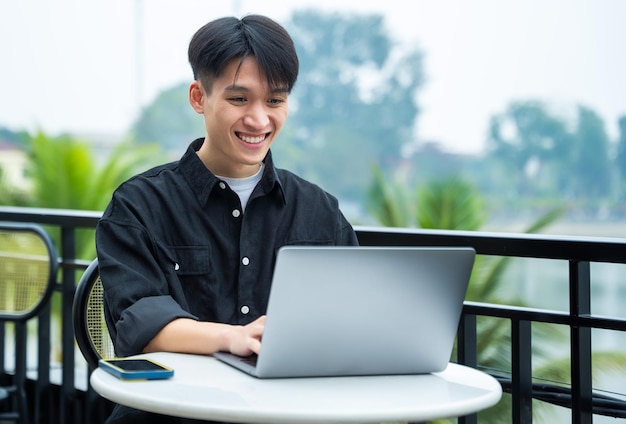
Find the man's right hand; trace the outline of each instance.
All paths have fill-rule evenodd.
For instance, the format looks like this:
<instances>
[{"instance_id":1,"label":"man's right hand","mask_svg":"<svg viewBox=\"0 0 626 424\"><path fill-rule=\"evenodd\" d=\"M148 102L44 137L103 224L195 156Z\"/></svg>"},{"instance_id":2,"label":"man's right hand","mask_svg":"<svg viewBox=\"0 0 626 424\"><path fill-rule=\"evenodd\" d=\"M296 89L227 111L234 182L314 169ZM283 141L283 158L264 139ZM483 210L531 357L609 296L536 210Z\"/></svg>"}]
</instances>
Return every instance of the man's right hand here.
<instances>
[{"instance_id":1,"label":"man's right hand","mask_svg":"<svg viewBox=\"0 0 626 424\"><path fill-rule=\"evenodd\" d=\"M257 354L260 352L262 335L265 327L266 316L262 316L254 321L244 326L236 327L229 347L229 351L234 354L241 356L247 356L253 353Z\"/></svg>"},{"instance_id":2,"label":"man's right hand","mask_svg":"<svg viewBox=\"0 0 626 424\"><path fill-rule=\"evenodd\" d=\"M266 317L262 316L247 325L232 325L209 322L203 322L185 318L176 319L163 327L144 349L143 353L155 352L159 351L200 354L210 354L220 351L229 351L234 354L242 356L247 356L253 353L259 353L261 348L261 340L265 325Z\"/></svg>"}]
</instances>

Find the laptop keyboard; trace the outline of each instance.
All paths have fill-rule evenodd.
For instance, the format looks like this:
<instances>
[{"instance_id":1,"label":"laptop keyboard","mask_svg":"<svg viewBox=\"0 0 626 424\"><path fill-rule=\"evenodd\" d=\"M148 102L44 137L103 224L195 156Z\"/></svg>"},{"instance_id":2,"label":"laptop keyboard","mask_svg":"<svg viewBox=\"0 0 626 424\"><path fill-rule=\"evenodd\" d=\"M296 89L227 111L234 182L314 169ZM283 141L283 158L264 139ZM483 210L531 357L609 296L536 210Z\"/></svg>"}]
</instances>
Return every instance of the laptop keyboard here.
<instances>
[{"instance_id":1,"label":"laptop keyboard","mask_svg":"<svg viewBox=\"0 0 626 424\"><path fill-rule=\"evenodd\" d=\"M257 362L258 356L257 354L252 354L252 355L244 357L241 358L241 361L247 364L254 366L256 366Z\"/></svg>"}]
</instances>

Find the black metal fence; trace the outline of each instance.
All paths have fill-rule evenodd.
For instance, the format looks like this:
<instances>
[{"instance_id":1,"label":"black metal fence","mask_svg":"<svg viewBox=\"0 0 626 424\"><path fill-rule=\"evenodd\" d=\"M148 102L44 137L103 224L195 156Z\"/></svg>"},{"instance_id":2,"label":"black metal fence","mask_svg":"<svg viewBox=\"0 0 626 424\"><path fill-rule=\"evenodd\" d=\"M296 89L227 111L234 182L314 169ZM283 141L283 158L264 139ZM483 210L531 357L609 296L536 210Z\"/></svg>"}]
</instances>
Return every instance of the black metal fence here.
<instances>
[{"instance_id":1,"label":"black metal fence","mask_svg":"<svg viewBox=\"0 0 626 424\"><path fill-rule=\"evenodd\" d=\"M591 310L591 264L597 262L626 263L626 240L600 238L410 229L356 227L361 245L394 246L473 246L479 255L519 258L534 258L563 261L569 263L568 311L559 311L466 301L457 339L457 362L479 368L477 345L477 318L490 317L507 320L510 324L510 369L485 370L498 378L511 400L511 423L532 423L533 399L571 408L571 423L591 423L597 414L626 418L626 404L621 395L610 396L599 394L592 386L593 360L592 329L599 329L626 332L626 320L593 314ZM76 260L76 233L81 229L94 230L101 212L5 207L0 207L0 220L37 223L58 233L60 273L56 289L60 316L60 361L49 348L57 336L50 307L38 318L37 339L37 352L33 354L33 368L30 373L29 390L33 423L41 424L98 423L111 406L89 388L87 367L76 358L71 316L71 308L76 281L91 258ZM566 326L570 334L570 382L537 383L532 374L532 323L545 323ZM11 370L5 368L7 348L4 328L0 328L0 380L11 380ZM459 418L460 423L478 423L478 415Z\"/></svg>"}]
</instances>

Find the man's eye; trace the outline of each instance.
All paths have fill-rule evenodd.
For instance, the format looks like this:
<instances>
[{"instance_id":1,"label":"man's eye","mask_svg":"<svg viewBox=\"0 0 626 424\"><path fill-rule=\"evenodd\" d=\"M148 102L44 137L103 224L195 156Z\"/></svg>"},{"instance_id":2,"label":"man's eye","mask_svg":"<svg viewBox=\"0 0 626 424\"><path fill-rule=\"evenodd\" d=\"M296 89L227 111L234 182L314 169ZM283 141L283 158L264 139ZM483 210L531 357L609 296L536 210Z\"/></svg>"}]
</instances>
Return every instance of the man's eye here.
<instances>
[{"instance_id":1,"label":"man's eye","mask_svg":"<svg viewBox=\"0 0 626 424\"><path fill-rule=\"evenodd\" d=\"M245 102L245 98L243 97L232 97L231 96L230 101L235 102Z\"/></svg>"},{"instance_id":2,"label":"man's eye","mask_svg":"<svg viewBox=\"0 0 626 424\"><path fill-rule=\"evenodd\" d=\"M284 100L280 98L269 99L269 103L273 105L279 105L285 102L284 101Z\"/></svg>"}]
</instances>

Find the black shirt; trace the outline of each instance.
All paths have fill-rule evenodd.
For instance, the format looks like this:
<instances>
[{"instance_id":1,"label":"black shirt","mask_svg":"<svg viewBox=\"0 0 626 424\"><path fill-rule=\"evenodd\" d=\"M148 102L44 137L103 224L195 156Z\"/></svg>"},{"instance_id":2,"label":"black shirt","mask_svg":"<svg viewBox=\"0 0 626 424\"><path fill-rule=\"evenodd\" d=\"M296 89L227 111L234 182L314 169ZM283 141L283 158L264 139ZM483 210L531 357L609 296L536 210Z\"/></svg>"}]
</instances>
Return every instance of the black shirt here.
<instances>
[{"instance_id":1,"label":"black shirt","mask_svg":"<svg viewBox=\"0 0 626 424\"><path fill-rule=\"evenodd\" d=\"M177 318L185 317L205 321L245 325L265 313L277 250L283 245L357 245L354 231L339 209L337 200L317 186L302 179L288 171L275 168L270 153L266 156L263 175L250 197L244 214L238 195L207 169L196 154L204 140L199 138L193 142L180 161L156 167L132 178L118 188L97 227L96 242L100 273L105 290L105 308L107 323L118 355L126 356L140 353L148 342L167 324Z\"/></svg>"}]
</instances>

